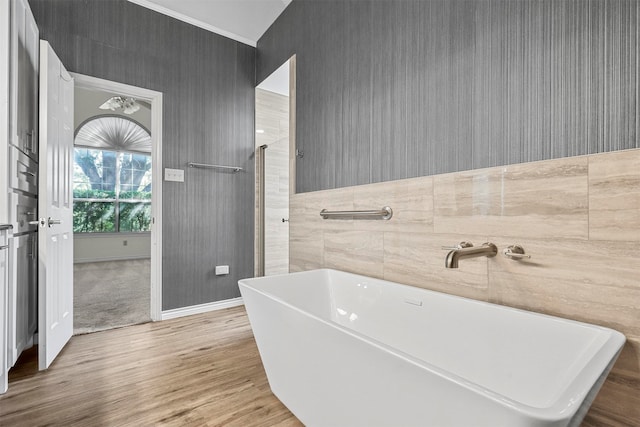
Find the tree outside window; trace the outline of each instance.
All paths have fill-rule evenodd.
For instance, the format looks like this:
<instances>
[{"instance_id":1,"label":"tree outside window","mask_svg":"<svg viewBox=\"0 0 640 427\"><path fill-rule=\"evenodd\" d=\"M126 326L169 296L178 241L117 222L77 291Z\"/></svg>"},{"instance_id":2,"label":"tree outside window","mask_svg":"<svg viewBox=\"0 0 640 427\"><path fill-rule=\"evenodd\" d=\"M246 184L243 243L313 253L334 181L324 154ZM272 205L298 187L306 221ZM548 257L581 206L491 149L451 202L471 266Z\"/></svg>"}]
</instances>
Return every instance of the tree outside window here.
<instances>
[{"instance_id":1,"label":"tree outside window","mask_svg":"<svg viewBox=\"0 0 640 427\"><path fill-rule=\"evenodd\" d=\"M74 233L124 232L143 232L150 231L151 219L151 198L152 190L151 157L148 153L126 150L132 140L136 142L135 147L141 149L141 139L147 138L149 152L151 144L149 132L136 123L123 117L97 117L80 127L76 136L76 146L74 150L74 167L73 186L74 204L73 217Z\"/></svg>"}]
</instances>

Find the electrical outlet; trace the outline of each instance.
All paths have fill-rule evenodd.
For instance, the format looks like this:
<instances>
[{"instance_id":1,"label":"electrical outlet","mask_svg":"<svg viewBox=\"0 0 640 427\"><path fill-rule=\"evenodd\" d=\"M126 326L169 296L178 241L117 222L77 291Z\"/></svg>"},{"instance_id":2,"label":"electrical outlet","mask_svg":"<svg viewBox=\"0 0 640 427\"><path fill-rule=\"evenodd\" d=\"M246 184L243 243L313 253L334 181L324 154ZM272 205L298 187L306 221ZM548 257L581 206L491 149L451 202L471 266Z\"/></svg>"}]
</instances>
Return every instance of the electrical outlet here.
<instances>
[{"instance_id":1,"label":"electrical outlet","mask_svg":"<svg viewBox=\"0 0 640 427\"><path fill-rule=\"evenodd\" d=\"M216 266L215 269L215 274L218 275L225 275L229 274L229 266L227 265L222 265L220 266Z\"/></svg>"},{"instance_id":2,"label":"electrical outlet","mask_svg":"<svg viewBox=\"0 0 640 427\"><path fill-rule=\"evenodd\" d=\"M180 169L177 169L165 168L165 181L184 182L184 170Z\"/></svg>"},{"instance_id":3,"label":"electrical outlet","mask_svg":"<svg viewBox=\"0 0 640 427\"><path fill-rule=\"evenodd\" d=\"M123 240L123 246L128 246L128 241L127 240Z\"/></svg>"}]
</instances>

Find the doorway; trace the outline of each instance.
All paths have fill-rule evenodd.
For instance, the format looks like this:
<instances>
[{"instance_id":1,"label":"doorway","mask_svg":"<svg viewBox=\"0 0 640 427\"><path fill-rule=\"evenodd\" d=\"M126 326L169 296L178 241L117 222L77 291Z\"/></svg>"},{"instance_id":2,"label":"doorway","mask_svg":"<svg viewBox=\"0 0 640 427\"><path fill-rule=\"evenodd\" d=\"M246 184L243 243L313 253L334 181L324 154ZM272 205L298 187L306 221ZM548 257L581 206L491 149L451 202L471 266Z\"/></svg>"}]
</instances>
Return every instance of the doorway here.
<instances>
[{"instance_id":1,"label":"doorway","mask_svg":"<svg viewBox=\"0 0 640 427\"><path fill-rule=\"evenodd\" d=\"M75 86L74 151L74 334L93 332L161 319L161 201L162 187L161 160L161 141L162 95L157 92L74 73Z\"/></svg>"},{"instance_id":2,"label":"doorway","mask_svg":"<svg viewBox=\"0 0 640 427\"><path fill-rule=\"evenodd\" d=\"M255 272L256 276L289 273L289 195L293 192L291 166L291 148L293 144L293 116L292 99L294 94L291 75L294 75L295 58L291 58L257 86L255 95L256 109L255 125L256 139L256 236L256 257Z\"/></svg>"},{"instance_id":3,"label":"doorway","mask_svg":"<svg viewBox=\"0 0 640 427\"><path fill-rule=\"evenodd\" d=\"M60 206L68 207L71 201L73 158L74 153L73 138L74 119L73 114L73 91L81 89L89 89L128 95L149 103L152 110L150 122L151 148L152 159L159 167L152 167L151 173L153 185L150 212L150 278L145 285L150 296L147 311L151 320L161 320L162 199L162 175L160 166L162 162L162 94L157 92L86 76L69 74L46 41L40 41L40 63L46 65L41 68L40 91L40 137L39 145L48 160L41 162L39 172L39 187L44 190L39 193L38 213L41 217L37 223L40 227L38 245L39 274L38 301L39 331L37 337L38 346L24 353L14 367L22 366L18 375L30 375L34 369L46 370L73 333L73 318L68 316L73 310L73 280L64 280L67 271L73 268L73 255L70 250L68 257L58 242L72 240L74 219L72 209L67 209L68 215L62 216L55 212L50 213L45 208L50 204L61 210ZM58 111L63 118L62 126L51 126ZM55 231L63 226L68 228L68 232L51 237L51 230ZM129 215L129 221L124 221L123 228L134 227L135 218ZM53 245L46 251L42 251L43 240ZM125 203L136 200L124 198L118 201ZM54 142L60 149L51 149ZM56 135L49 138L48 131ZM57 241L59 246L52 247Z\"/></svg>"}]
</instances>

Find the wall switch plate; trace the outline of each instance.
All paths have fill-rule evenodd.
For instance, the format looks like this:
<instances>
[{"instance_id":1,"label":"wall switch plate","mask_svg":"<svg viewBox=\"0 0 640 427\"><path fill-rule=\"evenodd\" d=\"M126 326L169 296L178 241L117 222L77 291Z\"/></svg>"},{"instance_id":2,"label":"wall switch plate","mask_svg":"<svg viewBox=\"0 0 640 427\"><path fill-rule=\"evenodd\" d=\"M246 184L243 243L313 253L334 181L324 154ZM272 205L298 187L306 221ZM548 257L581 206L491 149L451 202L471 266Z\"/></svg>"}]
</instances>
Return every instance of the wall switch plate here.
<instances>
[{"instance_id":1,"label":"wall switch plate","mask_svg":"<svg viewBox=\"0 0 640 427\"><path fill-rule=\"evenodd\" d=\"M184 170L180 169L177 169L165 168L165 181L184 182Z\"/></svg>"},{"instance_id":2,"label":"wall switch plate","mask_svg":"<svg viewBox=\"0 0 640 427\"><path fill-rule=\"evenodd\" d=\"M225 275L229 274L229 266L227 265L222 265L220 266L216 266L215 269L215 274L218 275Z\"/></svg>"}]
</instances>

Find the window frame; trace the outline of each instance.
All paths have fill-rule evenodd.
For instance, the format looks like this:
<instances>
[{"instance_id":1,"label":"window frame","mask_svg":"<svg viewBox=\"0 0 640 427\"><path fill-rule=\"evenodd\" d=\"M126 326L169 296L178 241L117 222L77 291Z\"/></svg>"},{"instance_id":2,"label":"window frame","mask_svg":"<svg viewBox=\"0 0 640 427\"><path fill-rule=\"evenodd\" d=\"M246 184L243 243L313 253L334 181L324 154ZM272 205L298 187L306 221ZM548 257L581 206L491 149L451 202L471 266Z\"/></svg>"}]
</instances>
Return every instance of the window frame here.
<instances>
[{"instance_id":1,"label":"window frame","mask_svg":"<svg viewBox=\"0 0 640 427\"><path fill-rule=\"evenodd\" d=\"M115 174L114 192L115 198L105 198L75 197L75 181L72 184L74 211L76 202L98 203L109 203L113 204L114 210L114 230L106 231L74 231L74 233L84 235L94 235L98 234L103 235L107 234L120 235L127 233L139 235L152 232L151 230L141 231L121 231L120 214L120 210L123 204L130 203L142 203L151 207L152 198L144 199L121 199L122 186L120 174L122 170L122 156L127 155L139 155L147 157L152 166L149 171L151 171L151 193L153 193L153 158L151 152L136 150L127 150L120 147L99 147L80 144L75 144L75 137L85 125L95 120L111 117L122 119L131 122L139 127L147 133L151 138L151 132L144 126L132 118L123 116L118 114L102 114L96 116L90 117L82 122L76 129L74 139L74 153L73 168L80 167L75 159L75 150L78 149L114 153L116 158L114 176Z\"/></svg>"}]
</instances>

